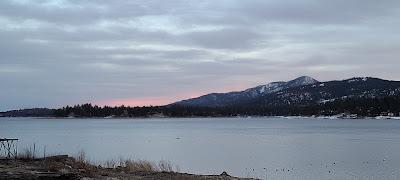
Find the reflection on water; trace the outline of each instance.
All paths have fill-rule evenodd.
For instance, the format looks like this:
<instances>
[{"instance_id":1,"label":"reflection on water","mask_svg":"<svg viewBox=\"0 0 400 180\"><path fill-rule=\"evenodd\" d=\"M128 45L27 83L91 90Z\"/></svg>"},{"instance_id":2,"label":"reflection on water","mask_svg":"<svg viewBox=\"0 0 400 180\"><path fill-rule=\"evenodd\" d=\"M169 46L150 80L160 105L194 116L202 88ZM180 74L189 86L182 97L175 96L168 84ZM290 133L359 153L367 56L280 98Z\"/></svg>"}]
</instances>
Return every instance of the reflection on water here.
<instances>
[{"instance_id":1,"label":"reflection on water","mask_svg":"<svg viewBox=\"0 0 400 180\"><path fill-rule=\"evenodd\" d=\"M400 179L400 155L400 121L392 120L333 120L311 119L255 118L240 119L236 118L157 119L44 119L22 118L0 118L0 137L20 138L19 148L27 147L35 143L40 152L45 146L47 154L55 154L66 153L72 155L83 149L92 161L99 162L120 157L151 160L152 161L167 160L180 166L181 171L205 174L220 174L223 170L235 176L264 178L271 179Z\"/></svg>"}]
</instances>

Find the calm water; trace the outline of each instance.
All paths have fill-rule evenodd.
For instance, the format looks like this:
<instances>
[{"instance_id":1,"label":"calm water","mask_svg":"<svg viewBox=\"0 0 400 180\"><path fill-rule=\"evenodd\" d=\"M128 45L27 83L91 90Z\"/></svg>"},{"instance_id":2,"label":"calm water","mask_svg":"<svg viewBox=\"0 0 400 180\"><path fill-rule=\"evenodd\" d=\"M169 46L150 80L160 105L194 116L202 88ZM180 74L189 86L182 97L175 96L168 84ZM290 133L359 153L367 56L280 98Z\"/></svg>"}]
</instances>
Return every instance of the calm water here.
<instances>
[{"instance_id":1,"label":"calm water","mask_svg":"<svg viewBox=\"0 0 400 180\"><path fill-rule=\"evenodd\" d=\"M400 121L392 120L339 120L305 119L261 118L240 119L236 118L160 119L44 119L22 118L0 118L0 137L21 138L18 145L20 150L35 143L39 152L46 145L47 154L54 153L66 153L72 155L76 154L79 150L84 150L91 161L100 162L121 157L156 161L167 160L180 167L181 171L185 172L207 174L219 174L224 171L236 176L275 179L400 179Z\"/></svg>"}]
</instances>

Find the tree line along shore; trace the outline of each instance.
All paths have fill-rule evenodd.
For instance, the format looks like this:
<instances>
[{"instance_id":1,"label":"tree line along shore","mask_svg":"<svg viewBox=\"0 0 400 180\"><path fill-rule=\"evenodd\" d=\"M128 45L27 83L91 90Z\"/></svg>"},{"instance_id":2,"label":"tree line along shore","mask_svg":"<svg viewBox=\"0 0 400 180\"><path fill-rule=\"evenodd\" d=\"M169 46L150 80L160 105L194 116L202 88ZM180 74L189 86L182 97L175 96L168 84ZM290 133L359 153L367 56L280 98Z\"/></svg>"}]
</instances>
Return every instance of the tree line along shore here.
<instances>
[{"instance_id":1,"label":"tree line along shore","mask_svg":"<svg viewBox=\"0 0 400 180\"><path fill-rule=\"evenodd\" d=\"M185 106L179 105L155 106L132 107L126 106L120 106L116 107L106 106L102 107L90 104L86 104L71 106L67 106L56 109L39 108L35 109L26 109L11 111L0 113L0 116L7 117L84 117L132 117L130 118L139 117L224 117L247 116L334 116L340 114L351 114L360 117L395 116L400 116L400 97L394 95L393 97L377 98L355 98L339 99L331 102L303 104L299 105L276 105L262 106L256 105L240 106L208 107Z\"/></svg>"}]
</instances>

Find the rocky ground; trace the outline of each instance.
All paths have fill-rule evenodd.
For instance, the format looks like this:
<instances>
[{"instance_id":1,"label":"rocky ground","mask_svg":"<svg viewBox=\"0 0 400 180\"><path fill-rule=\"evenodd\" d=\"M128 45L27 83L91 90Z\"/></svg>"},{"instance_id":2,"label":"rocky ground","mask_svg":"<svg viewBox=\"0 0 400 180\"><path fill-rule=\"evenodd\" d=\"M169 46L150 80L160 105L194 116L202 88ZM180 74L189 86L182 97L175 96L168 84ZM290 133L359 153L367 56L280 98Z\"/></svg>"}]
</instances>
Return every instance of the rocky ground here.
<instances>
[{"instance_id":1,"label":"rocky ground","mask_svg":"<svg viewBox=\"0 0 400 180\"><path fill-rule=\"evenodd\" d=\"M158 179L164 180L171 179L181 180L185 179L194 180L240 180L244 178L231 177L225 172L220 175L197 175L171 172L149 171L133 171L127 167L105 168L88 164L89 163L80 162L71 157L64 155L62 156L55 156L46 158L34 159L14 159L10 160L4 159L0 159L0 179L19 179L36 180L59 179L71 180L74 179L130 179L136 180L137 179L149 180Z\"/></svg>"}]
</instances>

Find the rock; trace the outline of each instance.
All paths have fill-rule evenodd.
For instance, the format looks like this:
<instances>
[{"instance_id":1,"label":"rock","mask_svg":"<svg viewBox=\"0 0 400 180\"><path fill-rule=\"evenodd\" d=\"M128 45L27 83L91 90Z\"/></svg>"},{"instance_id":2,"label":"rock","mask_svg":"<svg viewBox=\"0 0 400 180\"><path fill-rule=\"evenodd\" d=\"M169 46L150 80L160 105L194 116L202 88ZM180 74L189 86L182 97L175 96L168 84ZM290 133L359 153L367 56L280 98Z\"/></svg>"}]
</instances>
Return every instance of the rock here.
<instances>
[{"instance_id":1,"label":"rock","mask_svg":"<svg viewBox=\"0 0 400 180\"><path fill-rule=\"evenodd\" d=\"M65 168L63 168L59 170L60 173L65 174L69 173L69 170Z\"/></svg>"},{"instance_id":2,"label":"rock","mask_svg":"<svg viewBox=\"0 0 400 180\"><path fill-rule=\"evenodd\" d=\"M225 171L220 174L222 176L231 176L226 172Z\"/></svg>"}]
</instances>

